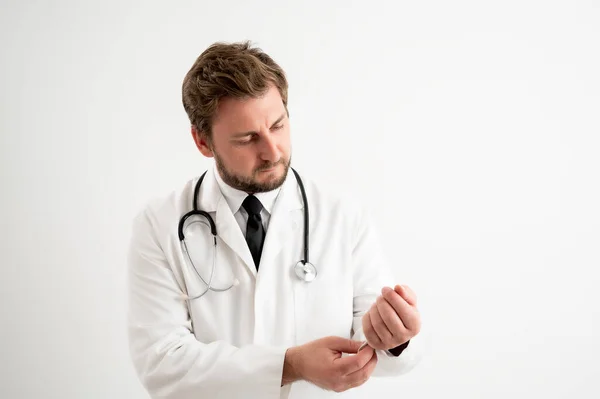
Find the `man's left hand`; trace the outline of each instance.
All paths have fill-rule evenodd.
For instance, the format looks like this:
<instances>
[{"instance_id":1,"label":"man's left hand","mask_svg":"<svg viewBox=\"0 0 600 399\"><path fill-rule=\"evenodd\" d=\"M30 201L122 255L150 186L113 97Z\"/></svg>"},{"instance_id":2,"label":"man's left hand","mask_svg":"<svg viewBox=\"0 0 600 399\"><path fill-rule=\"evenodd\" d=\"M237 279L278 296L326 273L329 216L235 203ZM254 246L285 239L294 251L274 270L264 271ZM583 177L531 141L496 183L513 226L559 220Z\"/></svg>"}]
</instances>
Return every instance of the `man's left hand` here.
<instances>
[{"instance_id":1,"label":"man's left hand","mask_svg":"<svg viewBox=\"0 0 600 399\"><path fill-rule=\"evenodd\" d=\"M420 315L416 307L416 294L407 286L396 285L394 289L387 287L382 288L382 293L366 314L362 318L363 331L368 343L373 349L388 350L396 347L408 341L419 333L421 325Z\"/></svg>"}]
</instances>

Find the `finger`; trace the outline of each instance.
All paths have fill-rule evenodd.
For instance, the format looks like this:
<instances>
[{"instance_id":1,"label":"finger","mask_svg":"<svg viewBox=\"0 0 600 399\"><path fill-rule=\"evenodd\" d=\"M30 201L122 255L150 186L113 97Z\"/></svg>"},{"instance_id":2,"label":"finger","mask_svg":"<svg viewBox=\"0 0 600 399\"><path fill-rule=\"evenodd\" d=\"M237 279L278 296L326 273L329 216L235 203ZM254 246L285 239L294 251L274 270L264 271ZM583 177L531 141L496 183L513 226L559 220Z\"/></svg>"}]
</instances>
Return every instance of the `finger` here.
<instances>
[{"instance_id":1,"label":"finger","mask_svg":"<svg viewBox=\"0 0 600 399\"><path fill-rule=\"evenodd\" d=\"M362 324L363 328L363 332L369 343L372 347L378 347L382 346L382 342L375 331L371 320L370 311L363 316Z\"/></svg>"},{"instance_id":2,"label":"finger","mask_svg":"<svg viewBox=\"0 0 600 399\"><path fill-rule=\"evenodd\" d=\"M374 329L377 334L382 342L383 343L388 343L392 341L392 334L387 327L382 318L378 310L377 304L376 303L372 305L370 312L371 321Z\"/></svg>"},{"instance_id":3,"label":"finger","mask_svg":"<svg viewBox=\"0 0 600 399\"><path fill-rule=\"evenodd\" d=\"M348 375L361 369L368 363L372 356L374 352L374 348L367 347L355 355L342 357L334 360L333 364L339 371L342 376Z\"/></svg>"},{"instance_id":4,"label":"finger","mask_svg":"<svg viewBox=\"0 0 600 399\"><path fill-rule=\"evenodd\" d=\"M407 334L407 330L402 322L402 321L394 309L385 298L379 297L376 302L379 313L383 321L393 336L396 337Z\"/></svg>"},{"instance_id":5,"label":"finger","mask_svg":"<svg viewBox=\"0 0 600 399\"><path fill-rule=\"evenodd\" d=\"M383 295L386 300L393 308L396 312L405 327L410 330L415 327L414 322L418 315L417 310L414 308L395 291L387 287L382 290Z\"/></svg>"},{"instance_id":6,"label":"finger","mask_svg":"<svg viewBox=\"0 0 600 399\"><path fill-rule=\"evenodd\" d=\"M373 350L373 355L363 368L347 375L344 379L349 388L353 388L361 385L365 383L369 379L373 372L377 364L378 359L377 355Z\"/></svg>"},{"instance_id":7,"label":"finger","mask_svg":"<svg viewBox=\"0 0 600 399\"><path fill-rule=\"evenodd\" d=\"M327 344L326 344L329 349L341 352L348 353L357 353L363 341L358 341L336 336L327 337Z\"/></svg>"},{"instance_id":8,"label":"finger","mask_svg":"<svg viewBox=\"0 0 600 399\"><path fill-rule=\"evenodd\" d=\"M394 289L397 293L403 297L411 306L416 306L417 304L417 298L415 293L411 288L406 285L396 285Z\"/></svg>"}]
</instances>

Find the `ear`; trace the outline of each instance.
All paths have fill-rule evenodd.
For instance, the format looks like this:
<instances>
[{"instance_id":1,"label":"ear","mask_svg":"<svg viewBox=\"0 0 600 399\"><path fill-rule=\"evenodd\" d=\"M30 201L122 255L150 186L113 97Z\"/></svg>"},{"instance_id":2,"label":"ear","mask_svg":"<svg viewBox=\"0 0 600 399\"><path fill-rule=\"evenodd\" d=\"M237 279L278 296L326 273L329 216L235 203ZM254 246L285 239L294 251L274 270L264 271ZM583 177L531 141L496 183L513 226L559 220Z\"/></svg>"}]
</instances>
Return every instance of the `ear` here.
<instances>
[{"instance_id":1,"label":"ear","mask_svg":"<svg viewBox=\"0 0 600 399\"><path fill-rule=\"evenodd\" d=\"M210 158L214 156L211 148L208 142L208 138L204 132L198 131L195 126L191 126L191 133L195 143L199 151L205 156Z\"/></svg>"}]
</instances>

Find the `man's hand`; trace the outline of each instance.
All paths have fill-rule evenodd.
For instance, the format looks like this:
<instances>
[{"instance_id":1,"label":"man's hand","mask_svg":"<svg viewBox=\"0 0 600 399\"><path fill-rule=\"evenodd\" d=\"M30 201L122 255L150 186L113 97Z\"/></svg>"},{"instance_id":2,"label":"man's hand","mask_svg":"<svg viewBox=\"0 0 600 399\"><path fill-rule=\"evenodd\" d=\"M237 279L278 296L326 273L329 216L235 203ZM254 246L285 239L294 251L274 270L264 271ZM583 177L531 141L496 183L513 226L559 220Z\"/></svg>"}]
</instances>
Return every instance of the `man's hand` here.
<instances>
[{"instance_id":1,"label":"man's hand","mask_svg":"<svg viewBox=\"0 0 600 399\"><path fill-rule=\"evenodd\" d=\"M362 385L369 379L377 363L377 357L373 348L365 348L358 352L361 342L332 336L316 340L303 345L288 349L285 358L282 382L282 386L298 380L305 380L325 389L340 392ZM342 353L356 354L342 357Z\"/></svg>"},{"instance_id":2,"label":"man's hand","mask_svg":"<svg viewBox=\"0 0 600 399\"><path fill-rule=\"evenodd\" d=\"M387 350L394 348L408 341L419 333L421 325L420 315L416 307L416 295L409 287L405 286L396 285L394 289L387 287L382 288L382 295L378 297L376 301L362 319L363 330L369 346L374 349Z\"/></svg>"}]
</instances>

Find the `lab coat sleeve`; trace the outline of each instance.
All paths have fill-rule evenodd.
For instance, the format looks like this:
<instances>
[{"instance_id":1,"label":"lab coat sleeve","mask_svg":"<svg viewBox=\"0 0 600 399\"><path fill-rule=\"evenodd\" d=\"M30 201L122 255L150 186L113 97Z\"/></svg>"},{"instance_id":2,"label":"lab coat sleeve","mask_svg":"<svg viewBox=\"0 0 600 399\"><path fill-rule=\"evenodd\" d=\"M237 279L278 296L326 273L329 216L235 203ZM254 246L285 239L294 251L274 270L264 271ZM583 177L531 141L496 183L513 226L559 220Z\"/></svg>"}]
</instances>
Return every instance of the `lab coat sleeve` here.
<instances>
[{"instance_id":1,"label":"lab coat sleeve","mask_svg":"<svg viewBox=\"0 0 600 399\"><path fill-rule=\"evenodd\" d=\"M379 238L368 213L364 209L357 206L356 209L363 209L358 215L355 230L354 246L352 254L354 279L353 317L353 339L362 341L366 340L362 327L362 318L376 300L384 286L393 288L397 284L404 284L394 280L393 274L381 247ZM372 375L377 376L395 376L407 373L415 367L421 360L423 351L420 333L411 339L408 345L399 356L395 356L388 351L377 349L378 363Z\"/></svg>"},{"instance_id":2,"label":"lab coat sleeve","mask_svg":"<svg viewBox=\"0 0 600 399\"><path fill-rule=\"evenodd\" d=\"M141 382L152 398L188 399L258 397L272 399L280 397L283 366L286 348L250 345L242 347L236 347L224 341L200 342L194 336L186 302L180 298L183 293L173 271L164 254L154 232L151 220L146 212L142 212L134 220L128 256L128 332L130 355L136 372Z\"/></svg>"}]
</instances>

